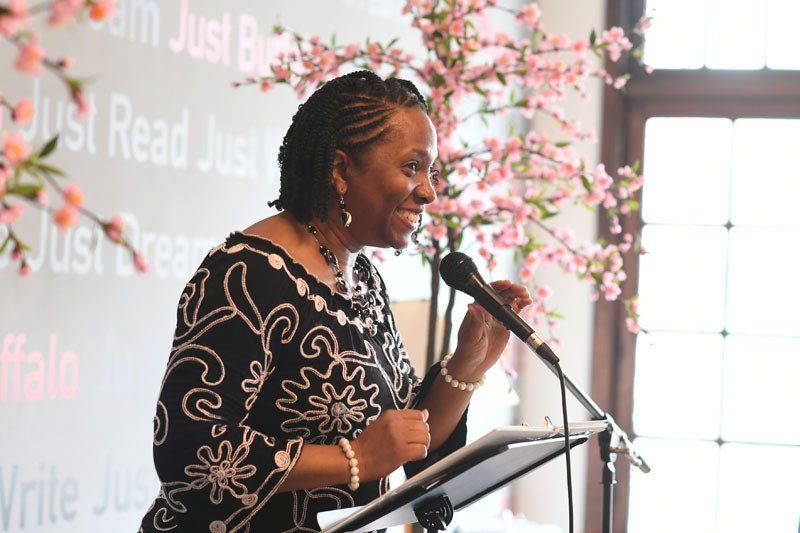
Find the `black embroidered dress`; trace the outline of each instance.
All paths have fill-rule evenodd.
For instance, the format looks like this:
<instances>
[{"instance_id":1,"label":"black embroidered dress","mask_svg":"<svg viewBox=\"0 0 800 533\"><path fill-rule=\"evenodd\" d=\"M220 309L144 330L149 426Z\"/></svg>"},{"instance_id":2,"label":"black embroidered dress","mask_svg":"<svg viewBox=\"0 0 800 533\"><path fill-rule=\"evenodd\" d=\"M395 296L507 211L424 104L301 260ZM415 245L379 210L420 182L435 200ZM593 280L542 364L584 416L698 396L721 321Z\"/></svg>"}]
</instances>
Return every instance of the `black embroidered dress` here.
<instances>
[{"instance_id":1,"label":"black embroidered dress","mask_svg":"<svg viewBox=\"0 0 800 533\"><path fill-rule=\"evenodd\" d=\"M439 372L436 364L421 382L415 375L395 326L383 281L364 255L357 259L379 279L385 318L372 333L345 296L333 291L292 259L280 246L260 237L234 232L221 244L211 250L181 294L173 343L154 418L154 462L162 485L158 496L142 521L139 532L319 532L316 516L319 511L362 505L388 491L387 479L363 483L355 492L344 485L277 493L299 456L304 443L333 445L341 435L353 440L384 411L417 406ZM406 468L409 475L463 445L466 437L466 413L451 437L435 454Z\"/></svg>"}]
</instances>

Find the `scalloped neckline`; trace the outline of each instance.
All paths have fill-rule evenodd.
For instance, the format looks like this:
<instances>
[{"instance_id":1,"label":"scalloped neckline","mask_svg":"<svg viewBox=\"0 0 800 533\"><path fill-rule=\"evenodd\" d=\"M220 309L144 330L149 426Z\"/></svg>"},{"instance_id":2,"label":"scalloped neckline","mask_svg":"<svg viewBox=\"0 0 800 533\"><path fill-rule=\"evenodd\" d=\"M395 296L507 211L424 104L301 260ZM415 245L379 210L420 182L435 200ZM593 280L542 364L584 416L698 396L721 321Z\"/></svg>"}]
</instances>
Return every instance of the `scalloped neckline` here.
<instances>
[{"instance_id":1,"label":"scalloped neckline","mask_svg":"<svg viewBox=\"0 0 800 533\"><path fill-rule=\"evenodd\" d=\"M305 277L309 278L319 285L325 288L330 295L340 298L349 304L352 302L350 296L334 290L330 286L308 270L305 265L295 259L284 247L265 237L258 235L244 232L239 230L234 230L230 235L238 235L246 238L250 238L261 241L280 251L286 260L295 266ZM371 264L364 254L360 252L356 260L366 261L367 268L373 268Z\"/></svg>"}]
</instances>

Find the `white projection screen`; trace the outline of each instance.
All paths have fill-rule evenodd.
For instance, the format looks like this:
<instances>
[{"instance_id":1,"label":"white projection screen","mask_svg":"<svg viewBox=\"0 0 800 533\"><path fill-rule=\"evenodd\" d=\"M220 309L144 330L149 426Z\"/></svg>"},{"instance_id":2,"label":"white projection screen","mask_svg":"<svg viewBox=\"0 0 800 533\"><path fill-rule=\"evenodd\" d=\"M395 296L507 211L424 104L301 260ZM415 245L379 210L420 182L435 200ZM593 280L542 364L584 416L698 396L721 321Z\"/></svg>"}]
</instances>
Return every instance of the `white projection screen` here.
<instances>
[{"instance_id":1,"label":"white projection screen","mask_svg":"<svg viewBox=\"0 0 800 533\"><path fill-rule=\"evenodd\" d=\"M326 39L335 32L339 43L371 37L385 42L400 36L400 44L416 52L420 41L400 12L403 2L375 0L321 0L294 2L183 0L120 0L112 20L97 24L86 20L76 28L43 31L42 42L50 57L75 56L74 74L92 79L87 92L95 111L87 121L76 121L64 87L46 71L39 79L19 74L12 67L14 48L5 42L1 89L10 102L30 94L37 110L34 120L20 132L36 147L56 132L62 132L58 149L51 159L84 189L87 206L107 217L121 211L127 219L135 245L146 254L152 270L145 276L135 273L128 255L100 237L93 249L93 225L87 220L67 231L57 231L43 214L29 205L15 229L33 248L29 258L34 274L22 279L7 254L0 258L0 284L3 294L0 329L0 530L19 532L135 531L159 488L151 458L152 422L159 385L167 361L180 292L208 250L236 229L242 229L273 212L265 203L278 195L277 149L299 101L291 90L282 86L265 95L255 87L231 89L231 82L261 72L275 50L271 29L277 23ZM393 258L382 268L394 300L426 298L428 280L416 256ZM181 35L190 20L202 21L207 33L188 41Z\"/></svg>"}]
</instances>

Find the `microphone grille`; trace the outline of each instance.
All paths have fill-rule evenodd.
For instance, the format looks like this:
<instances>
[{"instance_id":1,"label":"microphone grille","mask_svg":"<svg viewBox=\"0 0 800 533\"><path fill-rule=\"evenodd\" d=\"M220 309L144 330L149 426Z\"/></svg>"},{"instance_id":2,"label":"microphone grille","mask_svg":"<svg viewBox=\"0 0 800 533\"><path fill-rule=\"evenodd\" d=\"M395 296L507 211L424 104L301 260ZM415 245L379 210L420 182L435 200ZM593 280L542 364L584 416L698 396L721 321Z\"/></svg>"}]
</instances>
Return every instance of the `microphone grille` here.
<instances>
[{"instance_id":1,"label":"microphone grille","mask_svg":"<svg viewBox=\"0 0 800 533\"><path fill-rule=\"evenodd\" d=\"M477 268L471 258L465 254L460 252L451 252L442 259L439 268L442 279L450 286L456 289L468 292L468 282L470 274L477 273Z\"/></svg>"}]
</instances>

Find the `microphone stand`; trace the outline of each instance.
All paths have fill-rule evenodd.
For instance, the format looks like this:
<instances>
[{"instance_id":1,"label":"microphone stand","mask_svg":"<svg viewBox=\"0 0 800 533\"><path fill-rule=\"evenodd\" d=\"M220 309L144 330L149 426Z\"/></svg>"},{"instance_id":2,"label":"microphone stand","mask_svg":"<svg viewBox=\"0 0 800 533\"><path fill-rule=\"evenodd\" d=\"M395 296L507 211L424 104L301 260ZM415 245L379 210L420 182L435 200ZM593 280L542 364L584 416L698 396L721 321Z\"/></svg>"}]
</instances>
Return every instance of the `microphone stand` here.
<instances>
[{"instance_id":1,"label":"microphone stand","mask_svg":"<svg viewBox=\"0 0 800 533\"><path fill-rule=\"evenodd\" d=\"M613 504L613 486L616 482L615 462L618 454L626 454L632 463L646 473L651 470L639 454L635 451L627 435L616 423L610 414L605 412L561 369L556 367L560 360L545 343L481 277L471 258L460 252L451 252L440 261L439 273L448 285L473 297L486 309L503 323L533 351L558 378L563 377L565 387L589 411L594 421L604 421L607 429L599 435L601 459L604 465L602 474L603 494L603 533L611 533ZM563 424L568 425L568 419Z\"/></svg>"},{"instance_id":2,"label":"microphone stand","mask_svg":"<svg viewBox=\"0 0 800 533\"><path fill-rule=\"evenodd\" d=\"M616 472L614 464L618 454L624 454L630 459L631 463L645 473L649 472L650 468L644 460L634 449L632 444L624 430L619 427L611 415L600 408L587 393L574 383L567 373L562 370L565 386L580 403L588 410L594 421L606 421L606 430L599 434L599 441L600 455L603 465L601 480L603 487L602 518L602 533L611 533L613 522L613 487L616 483ZM544 356L539 354L530 343L526 344L558 378L558 373L554 365Z\"/></svg>"}]
</instances>

